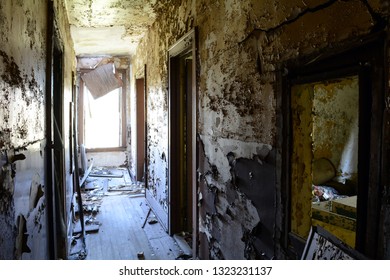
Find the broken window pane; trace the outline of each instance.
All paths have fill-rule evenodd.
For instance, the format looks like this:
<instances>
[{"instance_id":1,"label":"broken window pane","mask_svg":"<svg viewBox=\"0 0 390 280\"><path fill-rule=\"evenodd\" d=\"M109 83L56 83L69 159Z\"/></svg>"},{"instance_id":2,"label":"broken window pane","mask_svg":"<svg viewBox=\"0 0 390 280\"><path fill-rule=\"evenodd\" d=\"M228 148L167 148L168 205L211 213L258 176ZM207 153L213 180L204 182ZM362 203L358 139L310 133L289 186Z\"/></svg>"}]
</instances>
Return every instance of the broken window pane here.
<instances>
[{"instance_id":1,"label":"broken window pane","mask_svg":"<svg viewBox=\"0 0 390 280\"><path fill-rule=\"evenodd\" d=\"M86 148L109 148L118 147L122 146L121 139L122 132L121 131L122 124L121 123L122 119L121 104L122 88L116 89L97 99L93 98L89 90L84 85L84 92L85 104L84 108L85 134L85 144Z\"/></svg>"}]
</instances>

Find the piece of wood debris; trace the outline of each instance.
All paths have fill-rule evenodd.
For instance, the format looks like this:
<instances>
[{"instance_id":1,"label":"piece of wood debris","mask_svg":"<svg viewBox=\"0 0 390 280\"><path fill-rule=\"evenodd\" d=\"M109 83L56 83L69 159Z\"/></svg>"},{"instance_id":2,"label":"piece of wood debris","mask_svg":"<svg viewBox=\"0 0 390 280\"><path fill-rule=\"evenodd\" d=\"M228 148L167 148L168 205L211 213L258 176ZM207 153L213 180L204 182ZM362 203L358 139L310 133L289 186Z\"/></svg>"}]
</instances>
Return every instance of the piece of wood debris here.
<instances>
[{"instance_id":1,"label":"piece of wood debris","mask_svg":"<svg viewBox=\"0 0 390 280\"><path fill-rule=\"evenodd\" d=\"M85 232L95 232L99 231L100 225L98 224L86 224L85 227ZM73 231L73 234L77 234L82 232L82 230L79 222L75 227Z\"/></svg>"},{"instance_id":2,"label":"piece of wood debris","mask_svg":"<svg viewBox=\"0 0 390 280\"><path fill-rule=\"evenodd\" d=\"M140 251L142 252L138 252L137 254L137 258L140 260L145 260L145 257L144 252Z\"/></svg>"}]
</instances>

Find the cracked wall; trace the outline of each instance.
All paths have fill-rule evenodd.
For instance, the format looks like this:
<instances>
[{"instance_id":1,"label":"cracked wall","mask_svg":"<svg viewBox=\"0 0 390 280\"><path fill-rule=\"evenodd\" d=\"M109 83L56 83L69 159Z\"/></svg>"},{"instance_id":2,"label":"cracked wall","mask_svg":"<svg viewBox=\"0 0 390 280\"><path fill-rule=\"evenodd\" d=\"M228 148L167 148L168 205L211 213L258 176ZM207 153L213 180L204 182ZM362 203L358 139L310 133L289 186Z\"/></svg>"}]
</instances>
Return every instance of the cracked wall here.
<instances>
[{"instance_id":1,"label":"cracked wall","mask_svg":"<svg viewBox=\"0 0 390 280\"><path fill-rule=\"evenodd\" d=\"M0 200L0 259L47 259L47 241L44 187L44 149L46 141L45 136L46 48L47 24L47 1L15 1L7 0L0 3L0 109L0 151L1 155ZM63 7L55 2L55 7L59 32L64 32L64 18L61 14ZM71 91L71 71L64 71L64 77L65 93ZM68 57L74 53L65 51L64 67L70 70L74 61ZM64 116L68 114L69 95L65 94L64 106ZM69 120L64 120L64 127L69 126ZM65 139L65 148L68 153L68 141ZM69 167L69 157L66 157L66 166ZM71 178L67 172L67 181L72 182ZM64 138L68 139L69 134L65 133ZM71 205L66 205L69 210Z\"/></svg>"},{"instance_id":2,"label":"cracked wall","mask_svg":"<svg viewBox=\"0 0 390 280\"><path fill-rule=\"evenodd\" d=\"M276 153L277 113L277 94L279 83L277 76L284 61L298 60L310 56L319 55L350 44L379 28L387 21L389 2L376 0L328 1L323 0L299 1L242 1L230 0L212 1L174 1L169 5L163 6L157 19L141 42L133 61L134 73L142 73L144 65L147 65L148 125L147 131L149 183L161 205L167 208L167 194L166 159L168 140L168 89L167 51L171 45L194 26L198 27L198 116L199 206L200 256L204 259L286 258L281 242L283 228L282 213L286 202L281 200L281 190L277 182Z\"/></svg>"}]
</instances>

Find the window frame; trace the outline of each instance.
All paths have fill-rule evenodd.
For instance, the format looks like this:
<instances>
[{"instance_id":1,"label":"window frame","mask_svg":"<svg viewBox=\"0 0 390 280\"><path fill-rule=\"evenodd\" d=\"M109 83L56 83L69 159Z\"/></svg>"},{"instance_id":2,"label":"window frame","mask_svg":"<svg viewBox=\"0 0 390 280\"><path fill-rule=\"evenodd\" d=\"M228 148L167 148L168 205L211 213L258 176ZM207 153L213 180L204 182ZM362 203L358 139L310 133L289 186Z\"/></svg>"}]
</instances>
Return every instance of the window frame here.
<instances>
[{"instance_id":1,"label":"window frame","mask_svg":"<svg viewBox=\"0 0 390 280\"><path fill-rule=\"evenodd\" d=\"M88 148L85 150L88 152L106 152L125 151L127 147L127 134L126 129L127 125L126 112L126 102L127 84L127 80L126 76L127 72L126 69L116 69L116 71L121 77L123 84L122 83L121 98L120 102L121 104L121 145L117 147L110 147ZM84 82L80 76L93 70L91 69L81 69L79 73L80 73L79 84L79 91L78 112L79 116L78 121L78 139L79 145L84 144L85 134L85 129L84 106Z\"/></svg>"}]
</instances>

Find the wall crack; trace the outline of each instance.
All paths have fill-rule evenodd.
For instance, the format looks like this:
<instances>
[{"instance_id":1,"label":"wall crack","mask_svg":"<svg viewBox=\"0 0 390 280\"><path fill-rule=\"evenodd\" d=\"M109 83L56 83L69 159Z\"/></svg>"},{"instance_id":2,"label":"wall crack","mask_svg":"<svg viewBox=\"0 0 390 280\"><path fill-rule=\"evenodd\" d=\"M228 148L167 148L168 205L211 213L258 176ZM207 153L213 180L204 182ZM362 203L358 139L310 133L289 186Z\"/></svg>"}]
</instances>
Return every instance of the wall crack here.
<instances>
[{"instance_id":1,"label":"wall crack","mask_svg":"<svg viewBox=\"0 0 390 280\"><path fill-rule=\"evenodd\" d=\"M295 22L304 16L309 13L314 13L328 8L340 0L331 0L327 2L312 8L308 7L294 17L286 20L273 27L267 29L261 28L256 28L251 31L243 40L239 41L239 44L242 44L252 37L253 34L259 33L263 33L268 34L273 32L285 26ZM377 13L376 13L367 0L360 0L367 9L371 16L375 22L374 26L372 31L376 30L380 30L382 28L386 25L386 20Z\"/></svg>"}]
</instances>

